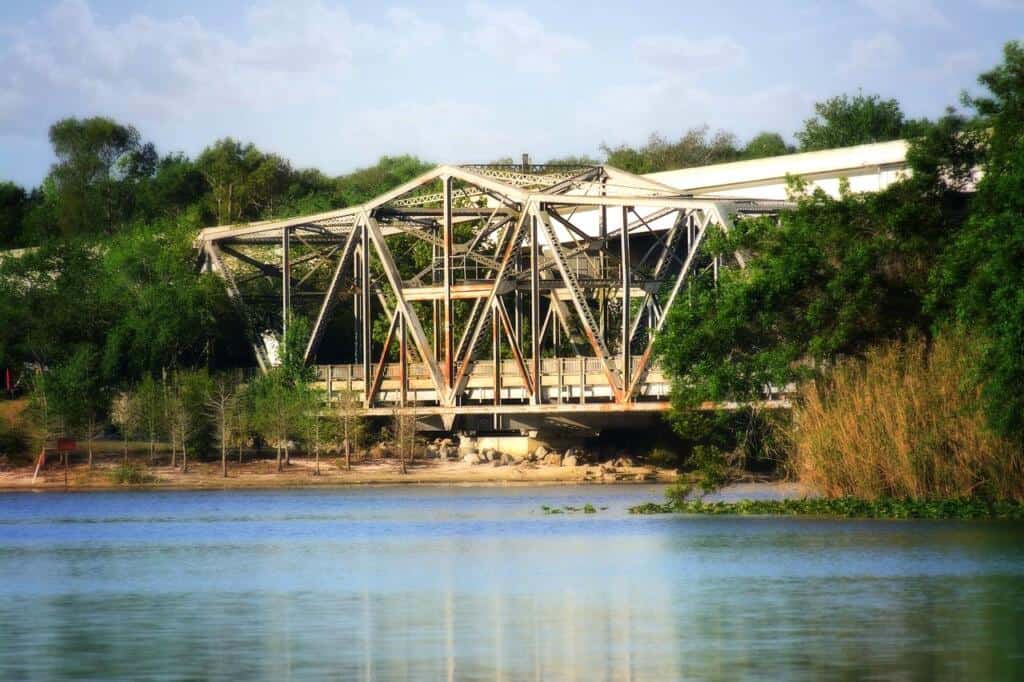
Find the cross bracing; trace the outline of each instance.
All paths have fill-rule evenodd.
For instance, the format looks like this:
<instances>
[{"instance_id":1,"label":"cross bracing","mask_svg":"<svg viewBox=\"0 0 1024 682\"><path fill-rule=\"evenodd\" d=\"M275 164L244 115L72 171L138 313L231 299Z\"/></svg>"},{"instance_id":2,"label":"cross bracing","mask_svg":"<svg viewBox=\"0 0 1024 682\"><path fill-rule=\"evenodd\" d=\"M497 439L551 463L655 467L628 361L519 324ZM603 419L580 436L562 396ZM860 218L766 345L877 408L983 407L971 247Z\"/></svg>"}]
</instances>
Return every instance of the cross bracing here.
<instances>
[{"instance_id":1,"label":"cross bracing","mask_svg":"<svg viewBox=\"0 0 1024 682\"><path fill-rule=\"evenodd\" d=\"M203 266L221 275L245 322L244 330L264 371L276 362L267 339L280 339L292 315L303 315L312 324L304 360L316 365L342 345L342 362L318 370L330 394L336 393L335 376L340 370L346 389L359 392L367 408L383 412L402 408L443 415L447 426L459 413L561 410L658 410L666 406L668 384L652 360L653 345L684 286L701 269L716 272L723 264L702 247L711 228L730 229L737 217L777 210L778 202L691 196L663 184L607 166L447 165L438 167L362 205L308 216L205 229L197 239ZM343 337L323 343L339 311L344 311ZM733 255L734 264L744 265L742 253Z\"/></svg>"}]
</instances>

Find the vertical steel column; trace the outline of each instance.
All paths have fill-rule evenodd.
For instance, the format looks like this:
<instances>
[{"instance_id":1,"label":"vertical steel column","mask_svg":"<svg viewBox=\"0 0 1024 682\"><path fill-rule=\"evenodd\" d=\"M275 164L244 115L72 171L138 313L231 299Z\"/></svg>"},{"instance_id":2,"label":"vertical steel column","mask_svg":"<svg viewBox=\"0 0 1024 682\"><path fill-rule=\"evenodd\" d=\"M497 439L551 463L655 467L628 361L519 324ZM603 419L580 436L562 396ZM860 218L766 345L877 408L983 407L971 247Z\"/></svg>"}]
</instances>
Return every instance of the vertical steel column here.
<instances>
[{"instance_id":1,"label":"vertical steel column","mask_svg":"<svg viewBox=\"0 0 1024 682\"><path fill-rule=\"evenodd\" d=\"M360 318L361 328L363 377L364 387L364 400L366 407L370 407L372 338L371 327L370 265L369 234L366 225L362 224L357 228L362 230L360 252L360 296L362 308Z\"/></svg>"},{"instance_id":2,"label":"vertical steel column","mask_svg":"<svg viewBox=\"0 0 1024 682\"><path fill-rule=\"evenodd\" d=\"M290 231L287 227L282 230L282 331L281 346L279 350L279 360L283 358L281 355L284 351L284 344L286 340L288 323L291 305L291 293L290 289L291 277L290 236Z\"/></svg>"},{"instance_id":3,"label":"vertical steel column","mask_svg":"<svg viewBox=\"0 0 1024 682\"><path fill-rule=\"evenodd\" d=\"M443 335L444 347L442 369L443 380L446 387L450 392L454 382L453 312L451 290L453 282L452 277L453 236L452 221L452 180L451 176L442 177L443 189L443 284L444 290L443 305L444 309L443 313L444 323ZM438 398L444 399L443 395Z\"/></svg>"},{"instance_id":4,"label":"vertical steel column","mask_svg":"<svg viewBox=\"0 0 1024 682\"><path fill-rule=\"evenodd\" d=\"M492 323L492 349L493 371L493 403L495 407L500 406L501 378L501 365L499 316L496 310L491 313ZM497 420L495 417L494 423L495 429L497 426Z\"/></svg>"},{"instance_id":5,"label":"vertical steel column","mask_svg":"<svg viewBox=\"0 0 1024 682\"><path fill-rule=\"evenodd\" d=\"M530 217L530 242L529 251L531 278L530 299L530 308L532 372L532 381L534 389L531 398L531 404L540 404L542 387L541 380L541 339L539 272L539 251L537 221L536 217Z\"/></svg>"},{"instance_id":6,"label":"vertical steel column","mask_svg":"<svg viewBox=\"0 0 1024 682\"><path fill-rule=\"evenodd\" d=\"M627 390L631 383L630 326L630 259L628 223L628 207L622 207L622 214L623 225L620 235L620 252L622 264L621 272L622 280L622 315L621 338L623 364L622 368L623 386ZM628 395L624 394L624 398L628 399Z\"/></svg>"},{"instance_id":7,"label":"vertical steel column","mask_svg":"<svg viewBox=\"0 0 1024 682\"><path fill-rule=\"evenodd\" d=\"M362 360L362 310L361 295L358 289L353 296L353 360L352 364L359 364ZM358 283L360 279L359 247L357 245L353 260L352 267L353 269L352 278L353 283Z\"/></svg>"},{"instance_id":8,"label":"vertical steel column","mask_svg":"<svg viewBox=\"0 0 1024 682\"><path fill-rule=\"evenodd\" d=\"M442 352L441 345L441 326L439 301L435 299L431 300L432 322L432 338L434 357L435 361L440 361ZM435 277L438 258L438 244L431 244L432 253L430 283L432 286L436 284Z\"/></svg>"},{"instance_id":9,"label":"vertical steel column","mask_svg":"<svg viewBox=\"0 0 1024 682\"><path fill-rule=\"evenodd\" d=\"M598 276L599 280L604 280L606 276L607 264L607 206L603 205L600 207L599 222L599 235L601 247L599 253L599 262L600 272ZM608 290L604 289L599 298L599 332L604 339L605 337L607 322L607 294ZM601 186L601 196L606 196L606 179L602 177Z\"/></svg>"},{"instance_id":10,"label":"vertical steel column","mask_svg":"<svg viewBox=\"0 0 1024 682\"><path fill-rule=\"evenodd\" d=\"M399 368L400 392L399 403L401 407L405 407L407 403L408 377L408 343L407 328L405 316L399 312L399 354Z\"/></svg>"}]
</instances>

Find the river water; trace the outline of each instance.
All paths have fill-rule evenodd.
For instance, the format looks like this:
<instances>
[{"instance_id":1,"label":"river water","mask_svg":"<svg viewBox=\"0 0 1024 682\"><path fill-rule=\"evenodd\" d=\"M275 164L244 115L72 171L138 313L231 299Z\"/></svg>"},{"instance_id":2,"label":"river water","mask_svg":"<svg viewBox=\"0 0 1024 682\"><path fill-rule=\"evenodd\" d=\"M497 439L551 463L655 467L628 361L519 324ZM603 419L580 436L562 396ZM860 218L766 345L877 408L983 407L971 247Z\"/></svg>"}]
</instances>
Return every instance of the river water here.
<instances>
[{"instance_id":1,"label":"river water","mask_svg":"<svg viewBox=\"0 0 1024 682\"><path fill-rule=\"evenodd\" d=\"M998 522L873 521L798 518L634 517L625 512L631 504L661 498L661 488L641 486L587 487L376 487L328 490L0 494L0 679L146 678L293 679L681 679L1021 679L1024 667L1024 526ZM540 507L589 504L601 509L592 514L545 515Z\"/></svg>"}]
</instances>

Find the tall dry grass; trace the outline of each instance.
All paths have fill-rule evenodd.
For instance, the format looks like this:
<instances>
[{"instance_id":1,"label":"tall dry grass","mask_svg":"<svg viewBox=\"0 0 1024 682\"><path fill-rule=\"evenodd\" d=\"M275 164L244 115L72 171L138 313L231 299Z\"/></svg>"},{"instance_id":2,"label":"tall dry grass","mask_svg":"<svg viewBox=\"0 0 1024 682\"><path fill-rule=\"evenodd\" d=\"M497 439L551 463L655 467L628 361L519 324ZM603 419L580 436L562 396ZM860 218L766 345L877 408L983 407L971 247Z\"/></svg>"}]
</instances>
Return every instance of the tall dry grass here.
<instances>
[{"instance_id":1,"label":"tall dry grass","mask_svg":"<svg viewBox=\"0 0 1024 682\"><path fill-rule=\"evenodd\" d=\"M848 360L837 365L826 380L805 386L794 410L792 465L799 478L830 496L853 496L868 499L887 497L923 499L977 497L999 500L1024 500L1024 456L1019 447L990 433L977 407L978 389L968 381L973 357L972 344L963 334L950 333L927 345L923 342L887 345L869 353L864 360Z\"/></svg>"}]
</instances>

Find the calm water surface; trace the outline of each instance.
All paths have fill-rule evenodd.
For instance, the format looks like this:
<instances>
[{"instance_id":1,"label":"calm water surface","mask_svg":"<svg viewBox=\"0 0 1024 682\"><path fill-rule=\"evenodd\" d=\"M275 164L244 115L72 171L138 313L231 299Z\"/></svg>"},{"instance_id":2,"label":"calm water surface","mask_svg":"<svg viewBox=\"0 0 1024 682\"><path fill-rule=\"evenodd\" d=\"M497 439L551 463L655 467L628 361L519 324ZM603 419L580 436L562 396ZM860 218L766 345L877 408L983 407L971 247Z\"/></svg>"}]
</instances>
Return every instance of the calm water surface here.
<instances>
[{"instance_id":1,"label":"calm water surface","mask_svg":"<svg viewBox=\"0 0 1024 682\"><path fill-rule=\"evenodd\" d=\"M510 488L374 488L340 490L43 494L0 494L0 679L122 678L335 679L862 679L1022 679L1024 668L1024 526L1006 523L699 517L630 517L627 506L662 496L655 487ZM588 503L608 508L592 515L544 515L539 507Z\"/></svg>"}]
</instances>

